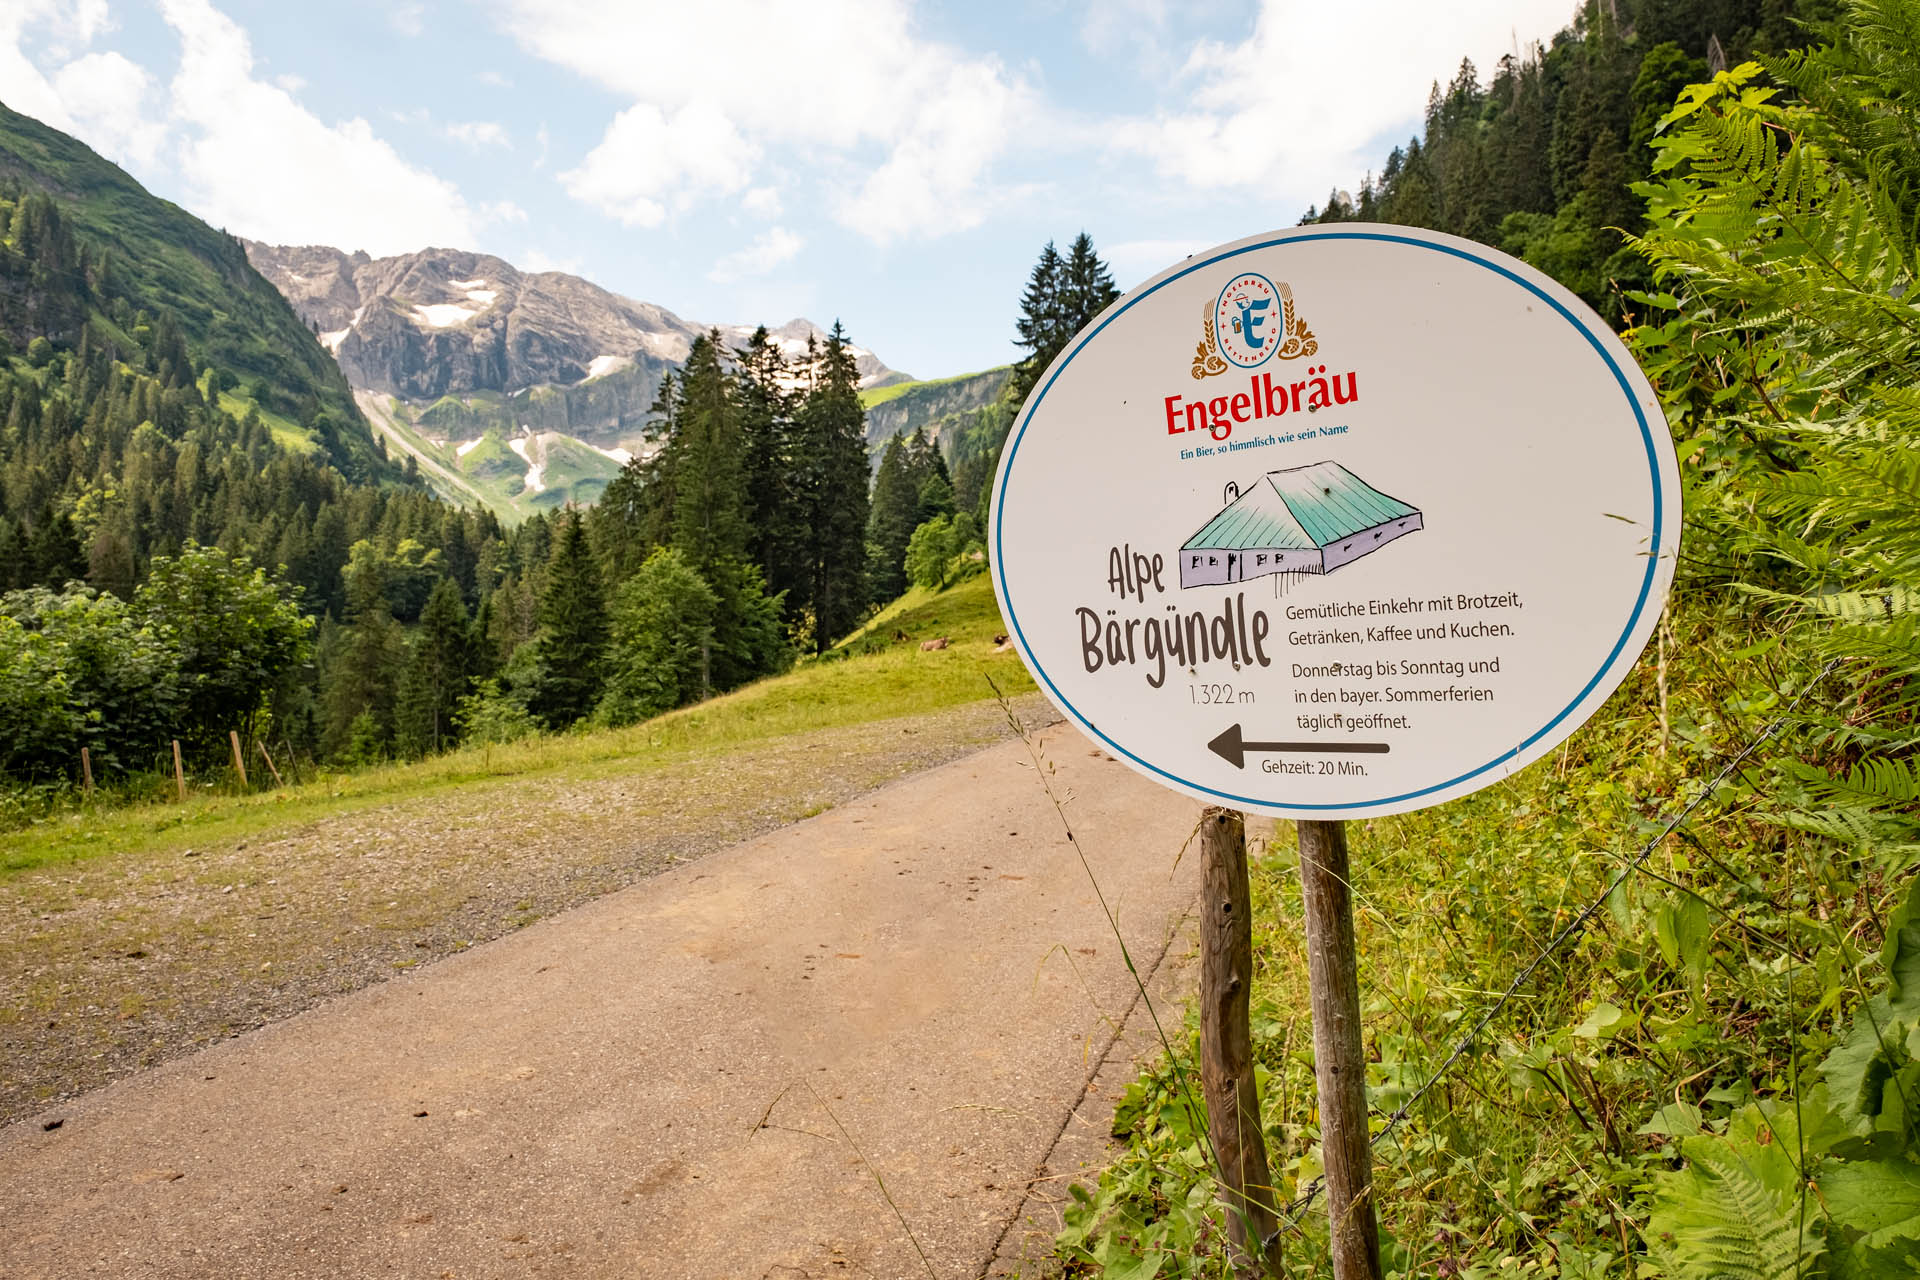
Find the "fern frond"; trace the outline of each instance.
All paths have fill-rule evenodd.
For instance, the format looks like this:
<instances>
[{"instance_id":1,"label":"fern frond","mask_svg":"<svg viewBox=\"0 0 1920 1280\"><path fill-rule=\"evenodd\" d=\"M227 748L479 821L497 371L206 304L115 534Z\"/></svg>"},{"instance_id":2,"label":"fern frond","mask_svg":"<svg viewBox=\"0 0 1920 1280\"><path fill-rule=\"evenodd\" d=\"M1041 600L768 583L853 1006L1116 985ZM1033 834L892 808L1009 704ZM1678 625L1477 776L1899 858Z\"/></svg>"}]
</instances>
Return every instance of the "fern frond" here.
<instances>
[{"instance_id":1,"label":"fern frond","mask_svg":"<svg viewBox=\"0 0 1920 1280\"><path fill-rule=\"evenodd\" d=\"M1695 1139L1685 1144L1689 1168L1660 1178L1647 1233L1651 1247L1675 1280L1790 1280L1805 1273L1804 1259L1820 1250L1818 1240L1795 1218L1795 1190L1789 1177L1785 1188L1776 1189L1725 1140Z\"/></svg>"}]
</instances>

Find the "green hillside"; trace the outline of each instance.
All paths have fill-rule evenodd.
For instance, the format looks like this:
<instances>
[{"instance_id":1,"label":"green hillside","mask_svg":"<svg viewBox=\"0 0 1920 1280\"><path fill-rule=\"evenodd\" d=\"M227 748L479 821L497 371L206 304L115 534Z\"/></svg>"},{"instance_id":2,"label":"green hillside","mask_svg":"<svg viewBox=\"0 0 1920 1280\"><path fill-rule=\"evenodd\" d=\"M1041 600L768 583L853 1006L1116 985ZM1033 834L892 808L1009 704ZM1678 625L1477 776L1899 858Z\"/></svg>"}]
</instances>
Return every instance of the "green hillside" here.
<instances>
[{"instance_id":1,"label":"green hillside","mask_svg":"<svg viewBox=\"0 0 1920 1280\"><path fill-rule=\"evenodd\" d=\"M380 454L337 365L276 289L251 267L239 242L171 203L151 195L127 174L75 139L0 104L0 192L45 194L54 200L78 239L106 257L106 295L126 305L105 307L89 318L103 335L120 335L163 311L174 317L193 362L220 370L236 410L258 406L264 418L284 420L323 449L344 474L355 479L398 478L398 472Z\"/></svg>"},{"instance_id":2,"label":"green hillside","mask_svg":"<svg viewBox=\"0 0 1920 1280\"><path fill-rule=\"evenodd\" d=\"M867 416L867 440L875 452L897 433L921 430L940 442L949 459L954 459L955 441L973 424L981 412L997 404L1013 372L1009 365L988 370L933 380L905 382L863 390L859 395Z\"/></svg>"},{"instance_id":3,"label":"green hillside","mask_svg":"<svg viewBox=\"0 0 1920 1280\"><path fill-rule=\"evenodd\" d=\"M431 490L455 505L486 509L510 527L534 513L594 504L621 470L622 463L580 440L547 431L524 437L514 427L504 397L486 392L446 397L420 410L392 397L363 392L358 400L393 455L410 457ZM539 464L540 487L530 489L525 480L534 462ZM520 437L531 455L524 457L509 442Z\"/></svg>"}]
</instances>

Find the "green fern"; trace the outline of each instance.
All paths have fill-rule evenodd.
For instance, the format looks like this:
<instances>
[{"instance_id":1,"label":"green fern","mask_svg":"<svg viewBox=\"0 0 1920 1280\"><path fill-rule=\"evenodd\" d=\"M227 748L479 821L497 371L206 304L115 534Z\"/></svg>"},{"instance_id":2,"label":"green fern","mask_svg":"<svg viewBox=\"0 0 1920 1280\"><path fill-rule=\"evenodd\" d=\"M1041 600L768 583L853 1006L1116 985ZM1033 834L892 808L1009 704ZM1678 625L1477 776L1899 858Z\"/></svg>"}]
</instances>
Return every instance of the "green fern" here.
<instances>
[{"instance_id":1,"label":"green fern","mask_svg":"<svg viewBox=\"0 0 1920 1280\"><path fill-rule=\"evenodd\" d=\"M1649 1249L1673 1280L1795 1280L1808 1274L1808 1263L1822 1252L1822 1241L1803 1219L1796 1172L1781 1142L1739 1144L1716 1135L1689 1139L1682 1145L1690 1164L1686 1169L1659 1177L1647 1235Z\"/></svg>"}]
</instances>

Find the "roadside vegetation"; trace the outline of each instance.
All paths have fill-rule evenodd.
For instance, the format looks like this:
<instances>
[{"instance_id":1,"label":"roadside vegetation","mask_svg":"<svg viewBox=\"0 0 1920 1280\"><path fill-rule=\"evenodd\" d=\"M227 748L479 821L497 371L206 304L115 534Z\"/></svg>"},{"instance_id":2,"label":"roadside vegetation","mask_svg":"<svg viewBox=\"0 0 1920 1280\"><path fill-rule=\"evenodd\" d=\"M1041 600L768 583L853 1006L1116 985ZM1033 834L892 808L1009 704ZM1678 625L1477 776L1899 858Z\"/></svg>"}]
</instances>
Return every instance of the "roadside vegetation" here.
<instances>
[{"instance_id":1,"label":"roadside vegetation","mask_svg":"<svg viewBox=\"0 0 1920 1280\"><path fill-rule=\"evenodd\" d=\"M1920 801L1913 756L1920 671L1920 310L1920 2L1857 0L1820 50L1742 63L1682 91L1653 133L1644 234L1628 242L1648 287L1618 293L1629 339L1666 403L1681 452L1689 521L1673 606L1646 662L1564 752L1470 798L1416 814L1354 825L1353 859L1374 1129L1408 1112L1374 1148L1374 1183L1389 1276L1710 1280L1888 1280L1920 1274ZM1199 1058L1189 1032L1129 1090L1115 1119L1124 1154L1073 1208L1059 1246L1069 1272L1131 1277L1229 1275L1196 1102L1185 1095ZM1287 832L1255 862L1255 1039L1282 1229L1276 1264L1288 1275L1326 1274L1325 1205L1300 1202L1319 1170L1295 853ZM1590 7L1584 37L1612 58L1602 13ZM1600 909L1557 949L1548 945L1592 903ZM1648 848L1648 860L1609 893L1608 886Z\"/></svg>"},{"instance_id":2,"label":"roadside vegetation","mask_svg":"<svg viewBox=\"0 0 1920 1280\"><path fill-rule=\"evenodd\" d=\"M1017 693L1034 688L1016 654L997 645L1001 622L988 579L980 575L944 593L927 592L816 661L688 708L620 729L588 728L565 734L533 733L506 741L465 746L428 759L348 769L304 769L276 788L256 768L245 792L230 768L195 773L186 805L175 803L172 776L148 775L138 789L125 789L91 803L79 800L0 835L0 877L48 864L238 837L492 779L563 774L589 769L641 771L694 757L719 757L734 748L812 729L837 728L921 714L992 697L985 678ZM922 651L919 643L945 638L943 649Z\"/></svg>"}]
</instances>

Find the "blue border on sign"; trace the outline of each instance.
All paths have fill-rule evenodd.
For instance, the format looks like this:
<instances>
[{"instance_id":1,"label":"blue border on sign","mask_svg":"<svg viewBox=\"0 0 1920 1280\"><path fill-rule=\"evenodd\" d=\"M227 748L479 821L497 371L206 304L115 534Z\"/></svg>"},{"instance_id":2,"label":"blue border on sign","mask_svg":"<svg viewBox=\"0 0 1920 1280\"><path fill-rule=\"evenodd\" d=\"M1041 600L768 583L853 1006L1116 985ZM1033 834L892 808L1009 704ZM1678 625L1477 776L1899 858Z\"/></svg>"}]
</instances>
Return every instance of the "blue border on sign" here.
<instances>
[{"instance_id":1,"label":"blue border on sign","mask_svg":"<svg viewBox=\"0 0 1920 1280\"><path fill-rule=\"evenodd\" d=\"M1096 336L1128 310L1163 287L1190 274L1247 253L1275 246L1321 240L1357 239L1402 244L1435 251L1475 263L1508 279L1543 301L1578 330L1610 369L1634 412L1648 460L1653 489L1653 553L1647 556L1647 570L1630 618L1600 668L1569 703L1544 726L1515 747L1454 778L1418 790L1376 800L1331 804L1290 803L1226 792L1186 779L1133 754L1098 728L1070 702L1036 661L1030 664L1062 707L1106 744L1151 773L1227 802L1258 807L1334 813L1398 803L1452 788L1518 756L1568 718L1613 669L1645 610L1657 573L1664 512L1661 475L1651 427L1623 371L1608 350L1566 306L1533 283L1501 265L1454 246L1406 236L1356 231L1277 236L1194 262L1144 290L1101 320L1052 371L1022 419L1003 466L995 509L998 513L1012 472L1013 457L1046 395L1069 364ZM1008 619L1027 655L1034 652L1017 618L1003 571L1003 521L996 517L994 533L994 571L1008 605Z\"/></svg>"}]
</instances>

